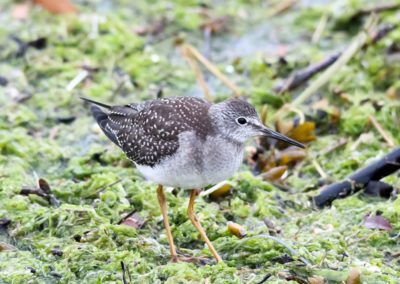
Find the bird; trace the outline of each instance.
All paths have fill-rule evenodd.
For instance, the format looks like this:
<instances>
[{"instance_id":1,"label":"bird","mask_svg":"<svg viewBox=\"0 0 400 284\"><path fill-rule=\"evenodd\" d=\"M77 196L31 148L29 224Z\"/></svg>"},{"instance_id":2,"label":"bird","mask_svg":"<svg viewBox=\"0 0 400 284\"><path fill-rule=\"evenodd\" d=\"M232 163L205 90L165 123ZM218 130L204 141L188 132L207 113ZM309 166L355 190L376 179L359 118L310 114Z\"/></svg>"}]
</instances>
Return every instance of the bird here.
<instances>
[{"instance_id":1,"label":"bird","mask_svg":"<svg viewBox=\"0 0 400 284\"><path fill-rule=\"evenodd\" d=\"M161 210L172 261L180 261L172 236L171 229L167 216L167 205L163 187L165 186L191 190L187 213L190 220L199 233L217 262L221 262L222 258L215 249L201 225L194 209L195 201L203 188L228 179L238 170L243 160L245 145L246 141L253 137L263 136L279 140L298 147L305 148L303 144L268 128L262 123L254 107L244 99L235 98L214 104L200 98L192 97L170 97L150 100L140 103L112 106L85 98L81 99L92 104L90 108L92 115L103 132L113 143L117 145L136 166L137 170L147 179L157 184L157 197Z\"/></svg>"}]
</instances>

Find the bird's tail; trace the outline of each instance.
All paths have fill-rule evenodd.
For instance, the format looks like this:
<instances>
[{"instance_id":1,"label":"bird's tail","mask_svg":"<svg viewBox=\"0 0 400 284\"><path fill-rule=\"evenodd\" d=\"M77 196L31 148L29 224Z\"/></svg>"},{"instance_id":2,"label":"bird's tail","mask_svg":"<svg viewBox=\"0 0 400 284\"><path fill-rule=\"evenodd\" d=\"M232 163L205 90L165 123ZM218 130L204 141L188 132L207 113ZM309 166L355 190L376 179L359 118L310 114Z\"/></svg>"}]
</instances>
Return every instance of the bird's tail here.
<instances>
[{"instance_id":1,"label":"bird's tail","mask_svg":"<svg viewBox=\"0 0 400 284\"><path fill-rule=\"evenodd\" d=\"M117 138L115 134L108 125L109 119L109 111L112 107L108 105L101 103L85 98L81 97L81 99L90 103L93 104L90 109L91 112L96 121L106 136L114 143L119 146L121 146L120 145Z\"/></svg>"},{"instance_id":2,"label":"bird's tail","mask_svg":"<svg viewBox=\"0 0 400 284\"><path fill-rule=\"evenodd\" d=\"M79 97L83 100L87 102L91 103L95 105L97 105L106 109L111 109L111 106L98 102L92 100L87 98L81 97Z\"/></svg>"}]
</instances>

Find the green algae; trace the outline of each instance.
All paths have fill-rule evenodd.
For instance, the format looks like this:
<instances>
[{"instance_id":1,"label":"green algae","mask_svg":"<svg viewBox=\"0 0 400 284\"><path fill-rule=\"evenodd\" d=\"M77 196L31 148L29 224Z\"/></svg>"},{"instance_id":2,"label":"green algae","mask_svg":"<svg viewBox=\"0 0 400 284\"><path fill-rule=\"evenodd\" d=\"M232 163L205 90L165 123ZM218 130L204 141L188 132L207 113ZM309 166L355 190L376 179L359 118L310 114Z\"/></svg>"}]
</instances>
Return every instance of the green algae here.
<instances>
[{"instance_id":1,"label":"green algae","mask_svg":"<svg viewBox=\"0 0 400 284\"><path fill-rule=\"evenodd\" d=\"M196 211L211 240L225 260L224 264L169 263L169 248L155 194L155 186L145 181L117 149L100 134L79 96L84 96L112 103L125 103L153 98L157 88L162 87L164 96L194 94L195 78L174 46L175 37L179 36L203 49L203 34L199 26L208 19L200 12L209 5L212 17L230 16L233 20L228 30L213 36L212 42L220 49L211 53L221 71L233 67L228 75L242 86L257 108L267 103L270 114L291 98L293 94L274 95L272 87L298 69L318 61L349 42L353 32L343 33L343 28L365 1L355 1L343 11L344 0L328 7L319 5L312 9L300 5L283 15L286 24L282 29L281 42L297 48L289 49L284 63L276 58L279 41L268 51L243 53L239 59L230 57L227 51L243 47L223 44L240 36L246 37L250 28L269 20L274 27L280 23L279 19L266 19L258 1L231 1L222 6L205 0L202 7L197 1L182 1L153 3L122 1L92 1L78 5L82 12L80 16L53 16L35 6L25 22L13 19L10 12L15 2L6 1L0 15L0 76L8 78L8 84L0 87L0 217L12 220L6 228L0 227L0 241L11 245L14 249L0 251L0 283L122 283L121 261L125 264L134 283L258 283L268 274L270 283L296 283L281 276L286 273L306 281L309 276L323 276L330 284L345 281L352 266L358 268L364 283L396 283L400 277L398 260L400 221L400 201L394 197L388 200L358 194L333 202L332 207L319 210L313 209L310 199L317 192L304 189L316 187L321 178L312 163L315 158L331 180L340 180L389 151L384 141L367 121L372 114L398 145L400 138L400 107L398 100L400 67L388 51L399 39L399 29L395 30L378 43L360 52L330 80L327 86L311 100L326 98L341 111L340 125L319 134L317 141L311 143L306 160L290 172L285 183L290 190L286 192L253 176L246 165L232 180L235 186L231 194L217 201L208 197L200 198L196 206ZM176 190L167 194L169 216L176 245L181 253L191 256L211 256L187 217L188 192ZM35 186L37 177L45 178L61 203L60 207L50 206L46 200L37 196L18 194L22 186ZM148 35L141 37L134 33L134 27L152 24L162 13L170 21L159 38ZM367 229L362 224L363 216L380 211L394 229L390 232ZM39 50L30 47L22 57L14 56L19 47L10 38L11 34L26 42L41 37L47 38L47 48ZM307 39L324 13L332 16L320 43L312 46ZM146 222L142 228L136 228L120 224L120 219L133 210ZM227 229L227 221L233 221L245 227L248 234L243 240L230 235ZM221 83L210 80L218 101L231 95ZM327 154L320 155L332 142L343 137L349 139L345 146ZM83 69L88 66L88 77L69 91L66 87ZM267 217L279 230L272 238L262 237L271 233L262 221ZM370 138L353 150L354 143L362 133L371 133ZM400 179L397 173L384 180L399 189ZM394 22L394 12L381 15L381 22ZM71 123L61 123L56 119L71 116L75 118ZM397 92L397 100L387 96L390 87ZM294 260L285 263L278 262L286 254ZM255 47L267 42L249 42ZM339 94L345 94L351 99L347 100Z\"/></svg>"}]
</instances>

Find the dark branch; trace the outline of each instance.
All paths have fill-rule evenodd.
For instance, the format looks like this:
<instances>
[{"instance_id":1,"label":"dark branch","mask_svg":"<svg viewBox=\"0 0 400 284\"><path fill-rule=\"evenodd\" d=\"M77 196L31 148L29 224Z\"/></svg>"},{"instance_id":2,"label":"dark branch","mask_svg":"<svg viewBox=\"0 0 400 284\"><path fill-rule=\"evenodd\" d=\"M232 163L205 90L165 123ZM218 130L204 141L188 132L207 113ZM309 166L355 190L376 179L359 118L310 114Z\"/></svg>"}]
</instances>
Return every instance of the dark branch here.
<instances>
[{"instance_id":1,"label":"dark branch","mask_svg":"<svg viewBox=\"0 0 400 284\"><path fill-rule=\"evenodd\" d=\"M46 180L42 179L39 179L38 182L39 187L35 188L27 187L23 187L20 192L21 195L25 195L27 196L31 194L39 196L45 199L49 202L49 204L53 206L58 207L60 206L60 201L51 193L51 189L49 185Z\"/></svg>"},{"instance_id":2,"label":"dark branch","mask_svg":"<svg viewBox=\"0 0 400 284\"><path fill-rule=\"evenodd\" d=\"M382 158L355 173L351 175L345 180L328 186L317 196L313 198L316 206L321 207L331 204L332 201L339 198L343 198L367 187L370 182L379 180L391 174L400 169L400 148L397 148Z\"/></svg>"},{"instance_id":3,"label":"dark branch","mask_svg":"<svg viewBox=\"0 0 400 284\"><path fill-rule=\"evenodd\" d=\"M383 4L367 8L360 10L359 15L367 15L371 13L378 13L392 10L396 10L400 8L400 3L385 3Z\"/></svg>"},{"instance_id":4,"label":"dark branch","mask_svg":"<svg viewBox=\"0 0 400 284\"><path fill-rule=\"evenodd\" d=\"M305 68L300 70L296 71L287 79L281 85L274 88L275 92L282 93L288 91L293 90L297 88L306 82L318 73L324 70L330 66L341 56L342 52L337 52L339 53L334 54L315 64L312 64ZM398 26L391 24L383 24L377 29L375 33L371 35L371 39L364 47L364 48L371 44L376 43L383 38Z\"/></svg>"},{"instance_id":5,"label":"dark branch","mask_svg":"<svg viewBox=\"0 0 400 284\"><path fill-rule=\"evenodd\" d=\"M311 78L316 74L321 71L322 71L334 63L339 57L342 53L337 53L315 64L310 65L304 69L297 71L292 75L280 86L276 87L275 90L280 93L291 90L295 89Z\"/></svg>"}]
</instances>

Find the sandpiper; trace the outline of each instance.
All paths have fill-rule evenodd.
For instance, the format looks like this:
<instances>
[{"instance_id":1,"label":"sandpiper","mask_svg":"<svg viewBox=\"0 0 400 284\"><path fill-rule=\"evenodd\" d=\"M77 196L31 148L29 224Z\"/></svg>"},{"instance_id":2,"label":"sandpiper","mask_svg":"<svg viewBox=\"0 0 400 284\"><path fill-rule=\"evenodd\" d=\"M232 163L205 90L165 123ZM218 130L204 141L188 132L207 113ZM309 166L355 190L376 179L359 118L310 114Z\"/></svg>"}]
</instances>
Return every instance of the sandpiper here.
<instances>
[{"instance_id":1,"label":"sandpiper","mask_svg":"<svg viewBox=\"0 0 400 284\"><path fill-rule=\"evenodd\" d=\"M216 104L212 104L202 99L191 97L174 97L153 100L121 106L111 106L84 98L85 101L92 103L91 111L100 128L109 139L123 150L129 159L133 161L139 171L149 180L158 184L157 194L162 213L171 255L174 261L179 260L173 240L169 223L167 217L167 206L163 186L177 187L191 190L189 204L187 213L189 218L198 231L218 263L222 260L205 233L194 212L194 203L201 189L208 185L215 184L229 178L237 171L243 160L244 144L249 138L256 136L265 136L286 142L304 149L304 145L264 126L260 120L253 106L241 99L233 99Z\"/></svg>"}]
</instances>

